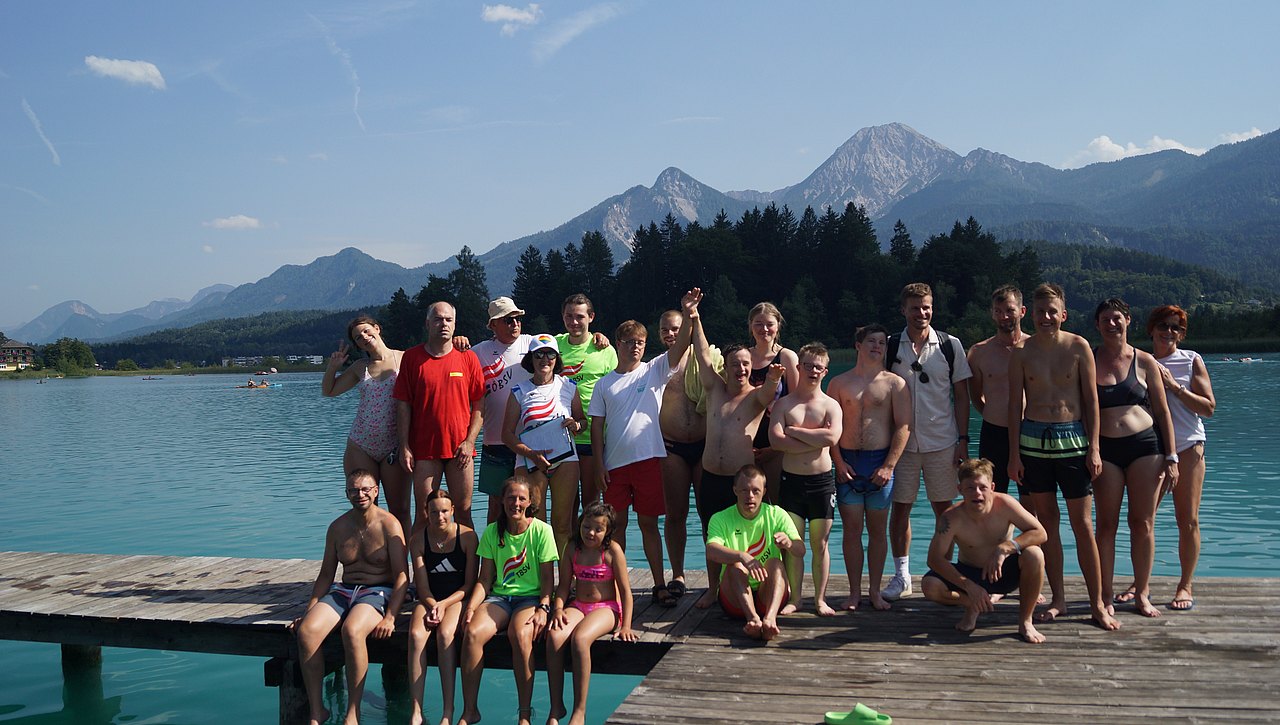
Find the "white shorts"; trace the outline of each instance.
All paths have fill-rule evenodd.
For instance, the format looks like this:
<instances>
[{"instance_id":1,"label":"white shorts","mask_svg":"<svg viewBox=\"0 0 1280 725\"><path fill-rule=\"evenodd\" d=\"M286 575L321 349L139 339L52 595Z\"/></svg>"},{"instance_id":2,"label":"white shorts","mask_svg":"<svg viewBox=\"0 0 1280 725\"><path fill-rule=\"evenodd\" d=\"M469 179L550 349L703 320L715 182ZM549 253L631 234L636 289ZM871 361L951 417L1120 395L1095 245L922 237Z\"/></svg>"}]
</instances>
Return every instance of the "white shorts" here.
<instances>
[{"instance_id":1,"label":"white shorts","mask_svg":"<svg viewBox=\"0 0 1280 725\"><path fill-rule=\"evenodd\" d=\"M903 452L894 470L893 503L912 504L918 497L920 477L923 472L927 499L933 503L951 502L958 496L957 469L953 462L954 448L947 448L927 453L911 452Z\"/></svg>"}]
</instances>

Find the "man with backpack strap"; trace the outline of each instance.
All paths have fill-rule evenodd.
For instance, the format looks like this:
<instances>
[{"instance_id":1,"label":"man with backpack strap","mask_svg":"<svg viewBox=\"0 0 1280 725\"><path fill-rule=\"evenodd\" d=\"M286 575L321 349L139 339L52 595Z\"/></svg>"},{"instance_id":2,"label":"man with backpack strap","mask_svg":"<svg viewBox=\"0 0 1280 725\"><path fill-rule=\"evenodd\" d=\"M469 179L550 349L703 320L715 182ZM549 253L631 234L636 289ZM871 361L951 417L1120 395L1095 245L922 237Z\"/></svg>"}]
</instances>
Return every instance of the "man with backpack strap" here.
<instances>
[{"instance_id":1,"label":"man with backpack strap","mask_svg":"<svg viewBox=\"0 0 1280 725\"><path fill-rule=\"evenodd\" d=\"M967 381L972 375L960 340L932 328L933 300L930 285L918 282L906 285L900 294L901 308L907 324L903 331L889 338L885 359L886 368L906 380L912 403L912 430L907 446L895 469L892 512L890 518L890 541L896 572L881 596L892 601L912 592L908 557L911 539L910 514L920 488L919 482L923 473L926 493L936 517L946 510L957 495L956 466L968 457L968 422L969 400Z\"/></svg>"}]
</instances>

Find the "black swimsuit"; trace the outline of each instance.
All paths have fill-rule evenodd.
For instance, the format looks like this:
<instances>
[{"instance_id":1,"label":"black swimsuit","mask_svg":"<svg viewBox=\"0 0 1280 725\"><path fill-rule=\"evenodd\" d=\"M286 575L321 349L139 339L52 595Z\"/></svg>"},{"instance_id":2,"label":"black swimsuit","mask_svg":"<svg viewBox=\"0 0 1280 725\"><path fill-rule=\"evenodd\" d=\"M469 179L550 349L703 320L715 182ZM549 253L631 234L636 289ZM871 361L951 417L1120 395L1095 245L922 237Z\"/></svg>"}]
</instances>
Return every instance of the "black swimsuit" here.
<instances>
[{"instance_id":1,"label":"black swimsuit","mask_svg":"<svg viewBox=\"0 0 1280 725\"><path fill-rule=\"evenodd\" d=\"M1105 461L1113 464L1124 470L1136 460L1147 456L1158 455L1162 452L1162 444L1158 431L1152 426L1147 429L1131 435L1116 438L1104 436L1100 437L1099 445L1100 457ZM1136 351L1125 379L1109 386L1097 385L1100 408L1108 408L1140 405L1149 407L1148 389L1138 379L1136 371Z\"/></svg>"},{"instance_id":2,"label":"black swimsuit","mask_svg":"<svg viewBox=\"0 0 1280 725\"><path fill-rule=\"evenodd\" d=\"M1099 408L1106 408L1139 405L1148 406L1147 388L1138 379L1136 371L1136 350L1126 378L1112 385L1107 386L1097 385Z\"/></svg>"},{"instance_id":3,"label":"black swimsuit","mask_svg":"<svg viewBox=\"0 0 1280 725\"><path fill-rule=\"evenodd\" d=\"M424 531L423 551L424 563L432 596L438 601L461 589L465 583L466 553L459 544L458 525L455 524L454 546L451 551L438 553L431 551L429 538Z\"/></svg>"},{"instance_id":4,"label":"black swimsuit","mask_svg":"<svg viewBox=\"0 0 1280 725\"><path fill-rule=\"evenodd\" d=\"M768 432L770 417L769 409L766 409L753 440L753 447L760 449L771 447ZM776 364L781 364L781 350L779 350L774 359L764 367L752 369L749 378L749 383L754 386L762 385L765 381L771 365ZM785 375L780 382L780 392L775 395L775 399L784 396L788 393L788 387Z\"/></svg>"}]
</instances>

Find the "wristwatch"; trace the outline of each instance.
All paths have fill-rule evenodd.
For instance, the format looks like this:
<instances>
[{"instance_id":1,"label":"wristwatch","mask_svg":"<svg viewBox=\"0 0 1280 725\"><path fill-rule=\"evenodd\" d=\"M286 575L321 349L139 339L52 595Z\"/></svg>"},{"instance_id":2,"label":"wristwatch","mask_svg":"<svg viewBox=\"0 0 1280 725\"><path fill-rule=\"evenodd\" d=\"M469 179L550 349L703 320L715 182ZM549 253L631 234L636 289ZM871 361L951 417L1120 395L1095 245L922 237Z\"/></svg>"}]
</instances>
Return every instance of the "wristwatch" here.
<instances>
[{"instance_id":1,"label":"wristwatch","mask_svg":"<svg viewBox=\"0 0 1280 725\"><path fill-rule=\"evenodd\" d=\"M1165 455L1165 461L1168 463L1172 463L1176 464L1179 462L1179 458L1177 454L1173 453L1174 454L1169 454Z\"/></svg>"},{"instance_id":2,"label":"wristwatch","mask_svg":"<svg viewBox=\"0 0 1280 725\"><path fill-rule=\"evenodd\" d=\"M545 613L550 614L550 608L549 604L545 603L540 603L535 606L540 609Z\"/></svg>"}]
</instances>

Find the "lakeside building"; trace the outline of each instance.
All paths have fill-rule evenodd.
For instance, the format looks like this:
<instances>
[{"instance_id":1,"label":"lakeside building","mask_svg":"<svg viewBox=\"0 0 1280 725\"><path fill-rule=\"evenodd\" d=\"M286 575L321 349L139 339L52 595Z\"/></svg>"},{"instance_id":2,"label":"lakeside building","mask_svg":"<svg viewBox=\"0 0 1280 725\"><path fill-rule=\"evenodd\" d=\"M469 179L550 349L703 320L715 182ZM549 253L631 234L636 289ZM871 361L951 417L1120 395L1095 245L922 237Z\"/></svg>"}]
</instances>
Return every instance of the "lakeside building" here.
<instances>
[{"instance_id":1,"label":"lakeside building","mask_svg":"<svg viewBox=\"0 0 1280 725\"><path fill-rule=\"evenodd\" d=\"M31 346L11 340L6 340L0 347L0 371L19 371L34 365L35 357L35 349Z\"/></svg>"}]
</instances>

